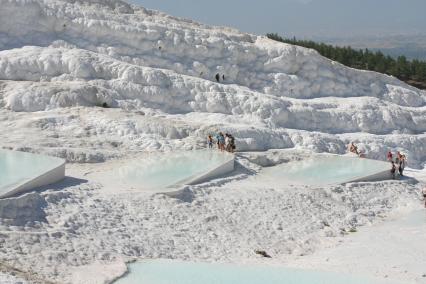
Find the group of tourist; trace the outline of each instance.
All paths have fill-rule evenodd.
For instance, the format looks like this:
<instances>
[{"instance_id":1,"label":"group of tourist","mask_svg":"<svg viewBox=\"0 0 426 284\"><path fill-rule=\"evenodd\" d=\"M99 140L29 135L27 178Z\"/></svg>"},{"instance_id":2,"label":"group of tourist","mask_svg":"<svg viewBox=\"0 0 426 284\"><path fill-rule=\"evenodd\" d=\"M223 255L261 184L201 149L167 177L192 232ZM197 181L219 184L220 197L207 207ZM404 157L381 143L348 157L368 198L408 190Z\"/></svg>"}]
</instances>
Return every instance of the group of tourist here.
<instances>
[{"instance_id":1,"label":"group of tourist","mask_svg":"<svg viewBox=\"0 0 426 284\"><path fill-rule=\"evenodd\" d=\"M406 156L402 154L398 151L395 155L395 159L394 160L394 156L391 151L388 151L387 156L386 156L388 161L391 162L392 167L391 168L391 173L393 178L395 179L396 175L396 171L398 170L400 176L403 176L403 172L405 168L407 161Z\"/></svg>"},{"instance_id":2,"label":"group of tourist","mask_svg":"<svg viewBox=\"0 0 426 284\"><path fill-rule=\"evenodd\" d=\"M391 173L393 178L395 179L398 170L399 175L402 176L407 163L407 161L406 156L402 154L398 151L395 155L390 151L388 151L386 158L391 164ZM351 142L348 147L348 151L357 155L360 157L364 158L365 154L359 150L357 146L352 142Z\"/></svg>"},{"instance_id":3,"label":"group of tourist","mask_svg":"<svg viewBox=\"0 0 426 284\"><path fill-rule=\"evenodd\" d=\"M396 171L398 170L400 176L403 176L403 172L407 164L407 160L406 156L398 151L395 155L390 151L388 151L386 158L392 164L391 173L394 180L396 177ZM426 209L426 187L422 189L422 193L424 201L424 205Z\"/></svg>"},{"instance_id":4,"label":"group of tourist","mask_svg":"<svg viewBox=\"0 0 426 284\"><path fill-rule=\"evenodd\" d=\"M210 149L213 148L213 145L216 140L216 142L217 146L220 151L226 151L232 153L234 152L236 148L235 143L235 139L232 135L228 133L224 134L220 131L216 136L214 142L214 137L213 139L212 135L208 135L208 146Z\"/></svg>"}]
</instances>

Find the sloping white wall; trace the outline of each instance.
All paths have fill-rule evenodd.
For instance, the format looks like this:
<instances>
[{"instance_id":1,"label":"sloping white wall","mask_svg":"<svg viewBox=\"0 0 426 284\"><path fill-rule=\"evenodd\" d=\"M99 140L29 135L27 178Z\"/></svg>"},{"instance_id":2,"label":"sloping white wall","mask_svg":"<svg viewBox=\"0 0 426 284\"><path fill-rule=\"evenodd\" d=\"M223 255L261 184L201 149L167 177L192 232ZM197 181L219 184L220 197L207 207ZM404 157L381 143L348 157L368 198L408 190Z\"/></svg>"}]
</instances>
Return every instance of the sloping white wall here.
<instances>
[{"instance_id":1,"label":"sloping white wall","mask_svg":"<svg viewBox=\"0 0 426 284\"><path fill-rule=\"evenodd\" d=\"M350 182L370 182L386 180L392 179L392 176L389 167L389 170L384 171L377 173L364 177L359 178L349 181Z\"/></svg>"},{"instance_id":2,"label":"sloping white wall","mask_svg":"<svg viewBox=\"0 0 426 284\"><path fill-rule=\"evenodd\" d=\"M391 172L390 173L391 168L391 164L390 162L386 162L374 160L374 162L383 164L383 168L386 168L386 170L374 173L370 175L356 178L344 183L353 182L372 182L377 181L388 180L393 178Z\"/></svg>"},{"instance_id":3,"label":"sloping white wall","mask_svg":"<svg viewBox=\"0 0 426 284\"><path fill-rule=\"evenodd\" d=\"M170 187L170 191L161 192L172 196L176 196L182 192L182 187L186 185L192 185L202 183L207 181L224 175L233 171L235 162L235 155L231 154L223 153L230 157L223 163L217 167L207 172L197 176L181 181Z\"/></svg>"},{"instance_id":4,"label":"sloping white wall","mask_svg":"<svg viewBox=\"0 0 426 284\"><path fill-rule=\"evenodd\" d=\"M52 184L64 179L65 175L65 159L62 164L35 178L25 182L25 183L21 184L7 192L0 195L0 198L5 198L13 196L17 194L26 192L38 187L47 185Z\"/></svg>"},{"instance_id":5,"label":"sloping white wall","mask_svg":"<svg viewBox=\"0 0 426 284\"><path fill-rule=\"evenodd\" d=\"M221 176L234 170L234 163L235 157L234 155L230 155L230 157L226 162L219 166L213 169L208 172L198 176L191 179L184 184L188 185L192 185L201 183Z\"/></svg>"}]
</instances>

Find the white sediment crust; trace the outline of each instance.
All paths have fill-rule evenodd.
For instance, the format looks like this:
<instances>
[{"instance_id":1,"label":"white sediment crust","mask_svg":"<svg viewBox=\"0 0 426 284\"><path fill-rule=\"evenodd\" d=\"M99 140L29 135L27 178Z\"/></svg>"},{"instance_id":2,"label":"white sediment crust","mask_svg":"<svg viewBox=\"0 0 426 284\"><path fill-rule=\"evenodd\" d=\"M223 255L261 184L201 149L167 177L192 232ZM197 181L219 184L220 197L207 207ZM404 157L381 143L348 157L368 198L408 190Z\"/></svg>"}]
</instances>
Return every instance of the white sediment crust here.
<instances>
[{"instance_id":1,"label":"white sediment crust","mask_svg":"<svg viewBox=\"0 0 426 284\"><path fill-rule=\"evenodd\" d=\"M392 77L374 72L362 71L346 67L323 57L313 50L273 41L261 36L246 34L228 28L207 26L131 5L121 1L80 1L48 0L36 1L0 0L0 106L3 110L0 114L1 139L3 147L53 154L74 162L99 162L135 151L161 151L198 148L205 145L205 136L218 130L232 132L237 139L237 149L255 151L299 147L319 152L344 153L349 142L353 141L371 158L384 160L384 153L389 149L402 151L407 154L410 166L421 168L426 158L426 102L425 93ZM218 84L214 76L218 73L226 77ZM105 104L116 109L93 108Z\"/></svg>"},{"instance_id":2,"label":"white sediment crust","mask_svg":"<svg viewBox=\"0 0 426 284\"><path fill-rule=\"evenodd\" d=\"M399 181L355 183L320 187L292 186L267 181L257 174L261 167L289 161L320 152L343 154L352 140L369 158L384 160L387 150L402 151L408 158L409 175L420 177L426 160L426 100L424 92L386 75L349 68L325 58L312 50L276 42L261 36L246 34L228 28L207 26L115 0L0 0L0 147L52 155L68 160L67 178L58 185L46 187L44 191L0 200L0 260L42 279L63 283L105 283L121 275L125 269L124 262L141 258L164 258L242 263L292 264L295 260L343 243L351 229L386 221L388 216L421 208L419 191L425 184L409 178ZM91 173L99 169L97 163L119 158L125 160L143 151L174 151L206 148L206 136L219 131L233 133L238 151L257 151L238 156L233 174L198 185L189 185L177 198L132 191L90 180ZM397 251L391 250L384 267L363 257L371 268L355 271L361 274L380 272L373 276L407 282L422 282L421 270L402 263L397 267L406 273L393 273L392 263L399 258ZM416 248L425 251L426 240L420 233L416 238ZM265 260L254 253L255 248L267 251L274 259ZM362 259L342 265L356 267ZM218 83L214 78L217 73L226 77ZM317 269L330 267L316 262ZM88 278L81 277L80 271L88 274Z\"/></svg>"}]
</instances>

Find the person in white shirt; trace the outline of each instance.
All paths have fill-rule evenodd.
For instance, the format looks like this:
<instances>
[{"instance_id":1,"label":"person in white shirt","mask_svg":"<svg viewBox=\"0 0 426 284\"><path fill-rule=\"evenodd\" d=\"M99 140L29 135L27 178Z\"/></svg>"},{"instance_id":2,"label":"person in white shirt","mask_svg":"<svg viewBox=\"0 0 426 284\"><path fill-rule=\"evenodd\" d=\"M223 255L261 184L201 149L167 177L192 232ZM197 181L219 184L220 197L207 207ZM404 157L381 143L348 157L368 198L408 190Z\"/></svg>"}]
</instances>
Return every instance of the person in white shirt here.
<instances>
[{"instance_id":1,"label":"person in white shirt","mask_svg":"<svg viewBox=\"0 0 426 284\"><path fill-rule=\"evenodd\" d=\"M225 150L229 152L229 148L230 144L229 134L227 132L225 135Z\"/></svg>"}]
</instances>

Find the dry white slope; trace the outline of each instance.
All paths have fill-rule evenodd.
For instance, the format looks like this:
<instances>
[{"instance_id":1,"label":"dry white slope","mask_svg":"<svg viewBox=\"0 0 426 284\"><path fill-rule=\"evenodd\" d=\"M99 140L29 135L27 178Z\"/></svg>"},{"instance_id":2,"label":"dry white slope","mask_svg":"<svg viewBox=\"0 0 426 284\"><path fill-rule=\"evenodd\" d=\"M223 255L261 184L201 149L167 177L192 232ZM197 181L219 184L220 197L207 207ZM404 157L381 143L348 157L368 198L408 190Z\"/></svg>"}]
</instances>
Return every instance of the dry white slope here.
<instances>
[{"instance_id":1,"label":"dry white slope","mask_svg":"<svg viewBox=\"0 0 426 284\"><path fill-rule=\"evenodd\" d=\"M20 135L0 134L3 146L53 154L65 157L71 161L97 161L123 154L114 145L123 150L130 150L136 143L141 150L165 150L180 147L192 148L200 145L206 133L222 128L236 133L240 150L303 147L318 151L343 153L348 140L356 140L372 158L381 158L388 148L397 148L407 152L412 166L419 167L426 159L426 102L425 93L394 78L373 72L355 70L324 58L315 51L272 41L264 37L246 34L227 28L211 27L133 6L120 1L70 1L52 0L34 1L0 0L0 126L4 133L13 133L18 126ZM77 106L92 107L103 103L126 110L114 114L121 118L119 122L109 119L111 113L90 108L66 109ZM92 143L84 145L72 136L83 124L85 129L84 134ZM216 73L225 74L225 82L217 84L214 78ZM24 115L15 112L44 112ZM128 115L130 111L146 115ZM58 143L61 139L68 143Z\"/></svg>"},{"instance_id":2,"label":"dry white slope","mask_svg":"<svg viewBox=\"0 0 426 284\"><path fill-rule=\"evenodd\" d=\"M355 140L373 158L382 158L388 148L406 151L411 166L420 167L426 162L426 104L425 93L385 75L351 69L321 57L315 51L275 42L263 37L245 34L231 29L207 26L130 5L120 1L0 0L0 146L53 154L75 162L97 162L142 151L189 149L205 146L205 134L221 129L233 132L238 139L237 146L243 150L262 150L272 148L302 148L320 152L343 153L349 140ZM0 257L3 262L43 279L68 283L87 283L90 272L94 283L104 283L124 271L123 260L154 257L244 262L261 261L252 251L256 248L267 249L278 263L291 263L294 256L305 255L334 244L350 228L373 223L400 207L418 208L418 185L406 181L354 184L316 189L271 183L252 175L260 168L241 156L237 170L232 176L189 188L181 200L141 193L106 193L102 186L91 181L84 185L71 178L44 191L0 201ZM279 152L247 154L250 160L286 160L291 153ZM85 178L87 164L68 166L68 173L75 177ZM406 281L418 278L418 270L408 270ZM214 78L216 73L225 74L225 81L218 84ZM114 108L108 109L94 107L105 102ZM1 276L8 281L19 281L7 276Z\"/></svg>"}]
</instances>

